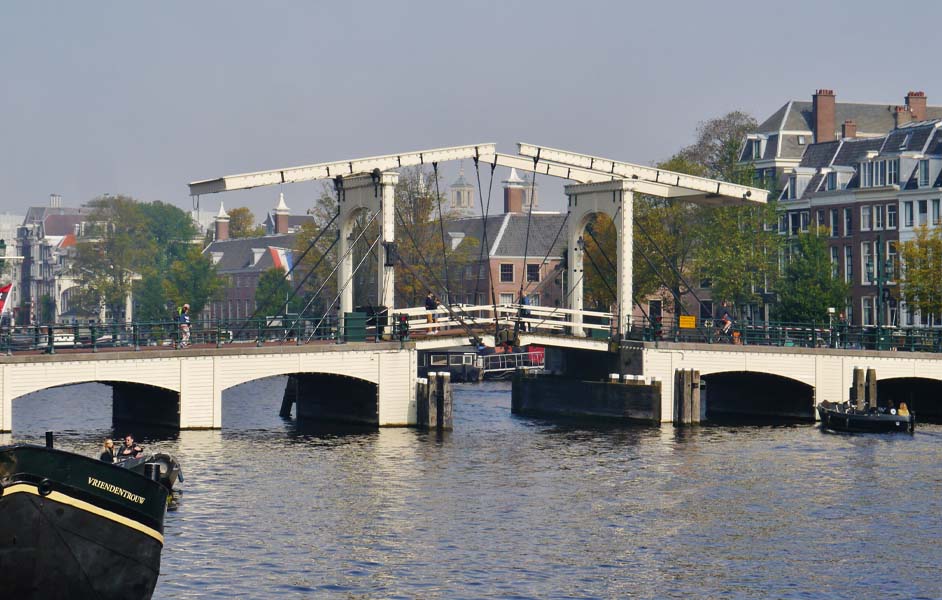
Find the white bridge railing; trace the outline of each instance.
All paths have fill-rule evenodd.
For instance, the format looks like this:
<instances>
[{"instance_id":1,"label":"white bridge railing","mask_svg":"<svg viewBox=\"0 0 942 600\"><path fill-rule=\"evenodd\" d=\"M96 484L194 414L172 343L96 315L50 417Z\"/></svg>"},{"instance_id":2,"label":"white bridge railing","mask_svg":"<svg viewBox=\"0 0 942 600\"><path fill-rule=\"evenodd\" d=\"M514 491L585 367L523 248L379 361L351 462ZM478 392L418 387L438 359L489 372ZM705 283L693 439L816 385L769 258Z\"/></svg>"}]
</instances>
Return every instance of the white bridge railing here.
<instances>
[{"instance_id":1,"label":"white bridge railing","mask_svg":"<svg viewBox=\"0 0 942 600\"><path fill-rule=\"evenodd\" d=\"M481 305L455 304L447 308L441 307L432 312L422 307L392 309L394 315L407 315L411 332L421 333L446 332L460 334L465 332L465 326L484 330L497 324L510 327L519 322L524 329L531 332L538 331L549 333L565 333L571 326L579 326L586 330L597 330L601 332L611 332L615 315L611 313L585 310L579 311L570 309L516 304ZM582 323L576 323L572 317L577 314L582 314Z\"/></svg>"}]
</instances>

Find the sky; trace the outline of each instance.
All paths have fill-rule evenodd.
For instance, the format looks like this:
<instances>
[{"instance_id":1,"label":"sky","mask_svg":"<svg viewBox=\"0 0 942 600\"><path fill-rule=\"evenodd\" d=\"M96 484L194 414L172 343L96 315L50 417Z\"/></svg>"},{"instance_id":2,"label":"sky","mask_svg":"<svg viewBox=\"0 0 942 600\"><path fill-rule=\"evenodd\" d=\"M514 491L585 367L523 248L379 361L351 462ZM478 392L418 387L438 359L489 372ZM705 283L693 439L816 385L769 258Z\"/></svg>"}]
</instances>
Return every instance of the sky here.
<instances>
[{"instance_id":1,"label":"sky","mask_svg":"<svg viewBox=\"0 0 942 600\"><path fill-rule=\"evenodd\" d=\"M27 207L47 204L51 193L61 194L63 206L78 206L101 194L126 194L143 201L161 200L189 210L188 182L232 174L431 148L493 142L500 152L515 153L519 140L640 164L658 163L692 142L699 122L741 109L761 121L789 99L809 100L816 88L834 89L838 101L901 103L908 90L925 90L930 104L942 104L942 88L931 55L942 12L942 3L913 1L895 8L883 2L785 2L473 1L327 2L293 1L32 2L0 2L0 213L25 214ZM221 199L227 207L248 206L261 221L282 191L293 214L302 214L320 191L320 184L301 184L201 196L201 210L216 213ZM542 209L563 209L562 181L539 179ZM458 164L442 164L442 187L456 178ZM495 194L507 172L496 173ZM482 169L484 194L490 172Z\"/></svg>"}]
</instances>

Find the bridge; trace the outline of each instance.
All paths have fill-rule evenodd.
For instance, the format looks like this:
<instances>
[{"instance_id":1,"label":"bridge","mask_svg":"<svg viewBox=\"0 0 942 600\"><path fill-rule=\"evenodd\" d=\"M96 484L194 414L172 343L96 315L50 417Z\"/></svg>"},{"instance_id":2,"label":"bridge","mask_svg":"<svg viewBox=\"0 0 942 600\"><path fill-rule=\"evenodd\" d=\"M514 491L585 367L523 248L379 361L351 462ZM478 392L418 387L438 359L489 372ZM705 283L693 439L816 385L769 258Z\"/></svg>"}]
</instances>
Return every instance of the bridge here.
<instances>
[{"instance_id":1,"label":"bridge","mask_svg":"<svg viewBox=\"0 0 942 600\"><path fill-rule=\"evenodd\" d=\"M730 412L748 412L759 394L790 404L784 411L812 419L815 400L843 400L854 368L877 368L885 393L912 396L926 392L940 398L938 356L926 351L926 339L902 349L913 352L887 352L897 336L878 331L869 350L869 332L857 332L857 347L849 343L851 332L824 331L820 326L763 325L741 331L736 344L719 344L713 327L663 329L664 323L632 323L632 206L635 193L710 205L765 203L768 194L763 190L520 142L517 156L498 153L493 143L437 149L235 175L190 183L192 196L320 179L333 179L338 195L337 297L323 316L276 324L265 319L247 328L226 323L194 325L197 346L179 351L166 348L177 341L176 326L151 327L126 323L87 334L55 326L0 335L0 346L13 356L0 357L0 432L11 428L12 399L44 388L94 381L112 385L115 416L140 416L183 428L220 428L222 391L254 379L287 374L300 411L385 426L416 424L416 351L472 341L491 346L509 342L546 346L548 370L600 379L616 374L620 380L643 381L656 391L654 418L662 423L676 420L675 373L695 368L706 381L708 402L720 389ZM464 159L568 180L567 246L566 305L555 308L506 304L441 306L432 324L424 307L395 307L395 186L400 175L393 169ZM390 320L374 323L371 343L353 341L343 316L352 312L354 269L350 234L359 215L378 220L376 306L389 307ZM606 213L613 221L617 235L617 310L611 313L583 309L584 248L580 241L592 215ZM409 324L409 338L394 342L400 318ZM154 331L172 332L155 340ZM17 342L28 355L18 354Z\"/></svg>"}]
</instances>

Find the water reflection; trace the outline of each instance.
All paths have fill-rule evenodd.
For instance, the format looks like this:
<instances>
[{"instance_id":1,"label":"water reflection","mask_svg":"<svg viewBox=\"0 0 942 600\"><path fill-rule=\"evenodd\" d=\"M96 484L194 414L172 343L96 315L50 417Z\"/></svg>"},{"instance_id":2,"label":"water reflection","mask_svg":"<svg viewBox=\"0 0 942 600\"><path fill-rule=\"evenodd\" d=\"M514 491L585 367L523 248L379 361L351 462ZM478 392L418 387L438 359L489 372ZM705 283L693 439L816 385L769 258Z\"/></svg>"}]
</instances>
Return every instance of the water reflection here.
<instances>
[{"instance_id":1,"label":"water reflection","mask_svg":"<svg viewBox=\"0 0 942 600\"><path fill-rule=\"evenodd\" d=\"M942 426L922 426L914 436L855 436L827 434L813 425L675 428L522 419L511 415L507 383L456 387L455 432L438 434L405 429L339 429L278 418L283 383L276 379L238 386L223 395L223 430L138 435L146 445L168 449L180 458L186 477L181 508L168 516L158 598L617 597L941 597L942 586L933 572L942 559L937 541L942 533L942 479L938 475ZM57 429L60 446L94 455L103 436L111 435L109 387L65 393L57 389L15 401L13 439L42 442L44 430Z\"/></svg>"}]
</instances>

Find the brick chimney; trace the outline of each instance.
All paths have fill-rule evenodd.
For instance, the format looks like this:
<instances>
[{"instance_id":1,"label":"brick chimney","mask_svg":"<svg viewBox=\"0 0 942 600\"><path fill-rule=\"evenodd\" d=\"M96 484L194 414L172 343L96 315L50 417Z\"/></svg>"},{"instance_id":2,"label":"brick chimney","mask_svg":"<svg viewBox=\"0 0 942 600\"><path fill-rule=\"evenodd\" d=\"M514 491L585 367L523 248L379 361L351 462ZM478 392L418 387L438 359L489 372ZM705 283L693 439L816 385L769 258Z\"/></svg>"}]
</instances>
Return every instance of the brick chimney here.
<instances>
[{"instance_id":1,"label":"brick chimney","mask_svg":"<svg viewBox=\"0 0 942 600\"><path fill-rule=\"evenodd\" d=\"M273 209L274 221L274 234L287 234L289 227L289 220L290 210L286 205L284 198L284 193L279 193L279 204Z\"/></svg>"},{"instance_id":2,"label":"brick chimney","mask_svg":"<svg viewBox=\"0 0 942 600\"><path fill-rule=\"evenodd\" d=\"M224 241L229 239L229 223L230 219L228 214L226 213L222 202L221 201L219 211L215 218L215 241Z\"/></svg>"},{"instance_id":3,"label":"brick chimney","mask_svg":"<svg viewBox=\"0 0 942 600\"><path fill-rule=\"evenodd\" d=\"M923 121L927 119L927 97L923 91L909 91L905 99L906 106L908 107L912 115L912 120L917 121Z\"/></svg>"},{"instance_id":4,"label":"brick chimney","mask_svg":"<svg viewBox=\"0 0 942 600\"><path fill-rule=\"evenodd\" d=\"M849 119L845 120L842 126L842 138L856 138L857 131L857 127L855 121Z\"/></svg>"},{"instance_id":5,"label":"brick chimney","mask_svg":"<svg viewBox=\"0 0 942 600\"><path fill-rule=\"evenodd\" d=\"M526 189L524 180L520 178L515 169L511 169L510 177L504 181L504 213L511 213L513 212L518 213L523 212Z\"/></svg>"},{"instance_id":6,"label":"brick chimney","mask_svg":"<svg viewBox=\"0 0 942 600\"><path fill-rule=\"evenodd\" d=\"M816 143L831 141L835 140L836 119L835 114L835 109L836 100L833 90L825 89L819 89L813 96L813 110L814 138Z\"/></svg>"},{"instance_id":7,"label":"brick chimney","mask_svg":"<svg viewBox=\"0 0 942 600\"><path fill-rule=\"evenodd\" d=\"M912 114L907 106L895 106L894 111L895 127L900 127L912 121Z\"/></svg>"}]
</instances>

